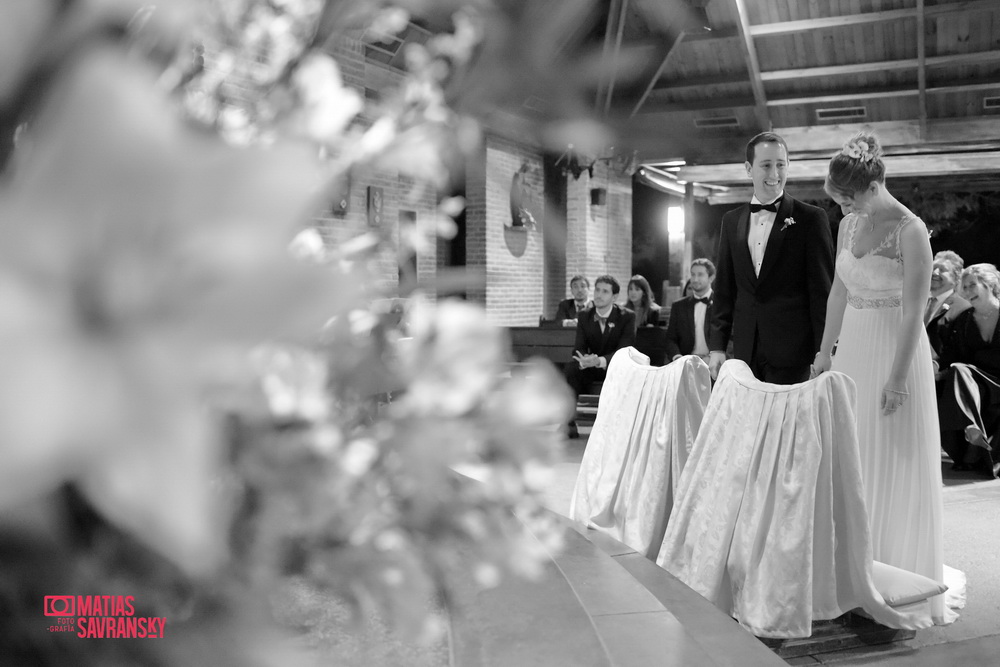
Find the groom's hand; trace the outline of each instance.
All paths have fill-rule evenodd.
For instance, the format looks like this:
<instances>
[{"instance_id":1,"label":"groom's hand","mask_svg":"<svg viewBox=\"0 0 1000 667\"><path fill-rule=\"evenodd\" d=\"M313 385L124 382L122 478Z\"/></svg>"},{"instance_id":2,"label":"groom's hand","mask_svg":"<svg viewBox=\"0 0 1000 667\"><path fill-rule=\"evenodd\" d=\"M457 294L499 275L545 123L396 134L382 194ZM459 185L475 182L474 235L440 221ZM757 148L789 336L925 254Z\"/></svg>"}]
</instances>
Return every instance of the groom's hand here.
<instances>
[{"instance_id":1,"label":"groom's hand","mask_svg":"<svg viewBox=\"0 0 1000 667\"><path fill-rule=\"evenodd\" d=\"M832 362L830 354L821 351L816 354L813 362L810 367L810 379L814 378L821 374L830 370L832 366Z\"/></svg>"},{"instance_id":2,"label":"groom's hand","mask_svg":"<svg viewBox=\"0 0 1000 667\"><path fill-rule=\"evenodd\" d=\"M709 366L711 377L713 380L717 379L719 373L722 365L726 359L726 355L724 351L711 351L709 357Z\"/></svg>"}]
</instances>

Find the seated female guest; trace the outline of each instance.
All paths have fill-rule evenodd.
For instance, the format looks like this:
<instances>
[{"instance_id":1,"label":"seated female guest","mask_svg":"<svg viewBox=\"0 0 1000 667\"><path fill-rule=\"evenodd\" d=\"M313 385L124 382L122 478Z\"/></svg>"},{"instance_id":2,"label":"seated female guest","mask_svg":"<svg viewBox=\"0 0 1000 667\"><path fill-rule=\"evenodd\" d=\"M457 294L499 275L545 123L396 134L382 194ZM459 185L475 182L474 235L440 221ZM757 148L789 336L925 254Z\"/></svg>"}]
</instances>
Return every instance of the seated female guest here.
<instances>
[{"instance_id":1,"label":"seated female guest","mask_svg":"<svg viewBox=\"0 0 1000 667\"><path fill-rule=\"evenodd\" d=\"M997 325L1000 320L1000 273L993 264L974 264L961 273L961 294L972 306L955 316L951 326L942 327L939 332L941 339L940 380L938 384L938 405L943 447L954 461L956 469L971 469L991 478L996 477L1000 466L1000 456L992 441L1000 423L1000 332Z\"/></svg>"},{"instance_id":2,"label":"seated female guest","mask_svg":"<svg viewBox=\"0 0 1000 667\"><path fill-rule=\"evenodd\" d=\"M654 301L651 288L647 280L641 275L636 274L630 279L627 288L627 296L628 302L625 306L635 313L635 323L636 329L643 327L654 327L659 324L660 308Z\"/></svg>"}]
</instances>

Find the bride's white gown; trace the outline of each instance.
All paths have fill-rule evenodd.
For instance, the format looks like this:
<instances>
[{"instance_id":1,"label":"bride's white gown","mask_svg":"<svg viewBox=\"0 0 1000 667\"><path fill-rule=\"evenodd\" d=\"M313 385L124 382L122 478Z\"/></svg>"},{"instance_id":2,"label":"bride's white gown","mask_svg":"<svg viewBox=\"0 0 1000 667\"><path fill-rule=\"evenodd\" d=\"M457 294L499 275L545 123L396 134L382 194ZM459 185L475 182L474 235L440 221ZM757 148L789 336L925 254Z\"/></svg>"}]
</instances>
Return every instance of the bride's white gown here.
<instances>
[{"instance_id":1,"label":"bride's white gown","mask_svg":"<svg viewBox=\"0 0 1000 667\"><path fill-rule=\"evenodd\" d=\"M964 575L954 569L944 573L942 548L942 488L939 428L929 342L923 327L906 381L907 399L893 415L883 416L878 402L892 366L900 324L904 258L900 256L899 233L912 218L903 218L881 246L859 258L854 253L854 240L860 218L853 213L844 218L845 243L836 260L836 272L848 290L848 302L832 368L851 377L857 385L857 427L864 492L869 515L874 559L950 584L949 604L958 607L963 603L954 596L964 597ZM953 622L958 615L945 605L945 594L931 598L925 611L937 625Z\"/></svg>"}]
</instances>

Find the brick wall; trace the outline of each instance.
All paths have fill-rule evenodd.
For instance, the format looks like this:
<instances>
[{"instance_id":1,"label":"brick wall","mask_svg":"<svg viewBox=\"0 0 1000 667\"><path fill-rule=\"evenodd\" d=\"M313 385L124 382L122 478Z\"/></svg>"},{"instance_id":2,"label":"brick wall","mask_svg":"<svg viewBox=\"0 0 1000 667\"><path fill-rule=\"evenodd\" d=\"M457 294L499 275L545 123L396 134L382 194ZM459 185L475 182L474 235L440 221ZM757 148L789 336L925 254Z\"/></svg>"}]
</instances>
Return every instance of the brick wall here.
<instances>
[{"instance_id":1,"label":"brick wall","mask_svg":"<svg viewBox=\"0 0 1000 667\"><path fill-rule=\"evenodd\" d=\"M569 295L568 278L580 272L592 280L602 273L612 273L624 285L631 273L631 179L612 173L604 162L595 165L593 179L585 173L577 181L567 176L565 230L543 237L543 226L546 222L546 194L541 151L537 147L488 133L480 154L466 165L466 267L483 275L484 281L468 290L468 298L485 305L489 322L503 326L536 325L541 314L551 318L554 302ZM414 200L409 195L412 185L393 170L357 169L350 178L349 211L345 214L333 214L329 208L320 214L320 229L333 245L367 229L367 186L381 186L384 194L383 225L388 225L391 237L398 241L399 210L416 211L418 223L429 221L435 205L434 193L426 193ZM383 89L401 76L389 68L365 61L363 44L356 38L343 38L329 50L340 66L345 84L362 92ZM535 227L513 228L505 224L510 218L509 196L512 177L526 161L530 168L525 176L529 208L537 223ZM393 293L398 280L398 260L395 249L389 247L379 259L380 287ZM424 284L432 281L438 270L440 242L421 252L417 258L418 277ZM590 188L606 188L606 204L590 206ZM565 275L554 275L555 266ZM552 223L561 228L562 220Z\"/></svg>"},{"instance_id":2,"label":"brick wall","mask_svg":"<svg viewBox=\"0 0 1000 667\"><path fill-rule=\"evenodd\" d=\"M485 287L476 293L476 298L486 304L488 321L500 325L535 325L544 311L543 246L542 225L544 221L544 190L541 152L537 149L495 136L487 136L483 153L467 169L466 193L467 197L467 265L485 273ZM530 166L524 177L527 196L525 204L536 220L536 226L511 227L510 190L513 177L525 162Z\"/></svg>"},{"instance_id":3,"label":"brick wall","mask_svg":"<svg viewBox=\"0 0 1000 667\"><path fill-rule=\"evenodd\" d=\"M359 168L350 173L349 208L345 214L333 213L330 207L318 213L319 228L328 244L336 245L368 230L367 213L368 186L382 187L383 193L383 209L382 224L392 240L390 247L384 248L377 261L378 279L376 287L386 294L395 294L399 281L397 248L399 237L400 210L415 211L418 225L429 224L436 205L434 192L423 192L414 198L412 181L392 169ZM358 39L345 37L336 41L329 51L339 64L345 86L353 87L364 96L366 88L383 87L399 82L402 76L387 67L365 61L363 43ZM429 248L417 255L417 275L422 284L430 283L436 274L437 254L435 244L431 243Z\"/></svg>"},{"instance_id":4,"label":"brick wall","mask_svg":"<svg viewBox=\"0 0 1000 667\"><path fill-rule=\"evenodd\" d=\"M567 232L565 289L568 298L568 281L574 274L583 274L589 278L592 285L595 278L606 273L615 277L622 284L621 303L625 300L624 289L631 272L632 207L631 178L615 173L604 161L594 165L593 178L586 171L576 180L570 175L567 182ZM601 187L607 191L605 203L601 205L591 205L590 190Z\"/></svg>"}]
</instances>

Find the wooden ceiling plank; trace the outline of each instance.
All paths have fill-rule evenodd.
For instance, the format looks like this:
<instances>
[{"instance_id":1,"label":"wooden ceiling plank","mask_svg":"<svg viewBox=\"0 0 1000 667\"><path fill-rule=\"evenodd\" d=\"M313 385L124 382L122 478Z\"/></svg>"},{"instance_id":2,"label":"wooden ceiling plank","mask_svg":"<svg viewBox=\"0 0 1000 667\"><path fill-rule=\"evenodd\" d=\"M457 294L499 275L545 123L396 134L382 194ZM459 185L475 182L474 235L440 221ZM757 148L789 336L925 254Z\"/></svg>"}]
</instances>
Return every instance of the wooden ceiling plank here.
<instances>
[{"instance_id":1,"label":"wooden ceiling plank","mask_svg":"<svg viewBox=\"0 0 1000 667\"><path fill-rule=\"evenodd\" d=\"M721 74L719 75L707 76L667 81L659 85L655 85L652 89L647 91L646 96L652 93L675 92L685 92L688 90L696 90L701 89L707 86L741 84L745 84L749 81L745 75L727 74Z\"/></svg>"},{"instance_id":2,"label":"wooden ceiling plank","mask_svg":"<svg viewBox=\"0 0 1000 667\"><path fill-rule=\"evenodd\" d=\"M746 108L751 107L756 109L757 103L754 97L739 97L712 98L690 101L672 101L653 99L647 101L643 115L659 113L676 112L692 112L712 110Z\"/></svg>"},{"instance_id":3,"label":"wooden ceiling plank","mask_svg":"<svg viewBox=\"0 0 1000 667\"><path fill-rule=\"evenodd\" d=\"M745 0L733 0L739 17L739 30L742 38L741 43L744 48L751 85L755 101L755 114L761 130L768 130L772 127L768 114L766 94L761 76L761 72L753 39L749 32L749 20Z\"/></svg>"},{"instance_id":4,"label":"wooden ceiling plank","mask_svg":"<svg viewBox=\"0 0 1000 667\"><path fill-rule=\"evenodd\" d=\"M750 34L755 37L813 31L813 30L915 18L919 15L916 8L899 9L859 13L817 18L761 24L750 26ZM999 8L995 0L968 0L968 1L929 6L924 8L925 16L930 17L959 12L994 11Z\"/></svg>"},{"instance_id":5,"label":"wooden ceiling plank","mask_svg":"<svg viewBox=\"0 0 1000 667\"><path fill-rule=\"evenodd\" d=\"M722 27L714 27L710 30L687 33L684 42L716 41L715 40L731 39L739 36L738 28L731 26L726 26Z\"/></svg>"}]
</instances>

